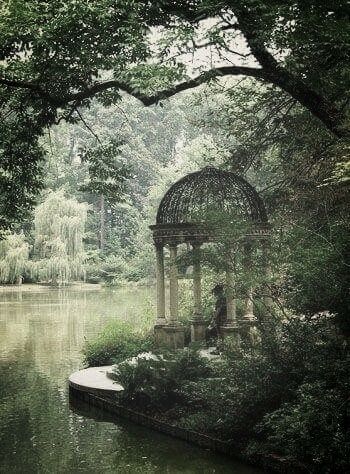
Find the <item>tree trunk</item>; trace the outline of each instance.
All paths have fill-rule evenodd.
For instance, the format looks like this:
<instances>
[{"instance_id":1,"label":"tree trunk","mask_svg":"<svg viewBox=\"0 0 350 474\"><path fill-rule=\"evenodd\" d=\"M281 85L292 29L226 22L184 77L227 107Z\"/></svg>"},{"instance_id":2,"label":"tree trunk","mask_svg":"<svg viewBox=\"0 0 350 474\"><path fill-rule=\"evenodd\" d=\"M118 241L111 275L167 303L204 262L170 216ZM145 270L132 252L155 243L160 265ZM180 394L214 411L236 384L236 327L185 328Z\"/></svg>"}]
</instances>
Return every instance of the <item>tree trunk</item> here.
<instances>
[{"instance_id":1,"label":"tree trunk","mask_svg":"<svg viewBox=\"0 0 350 474\"><path fill-rule=\"evenodd\" d=\"M317 92L304 82L303 78L294 74L281 65L270 52L264 42L264 38L260 37L256 27L257 20L256 15L252 10L243 7L236 7L235 14L238 20L239 28L246 40L251 52L264 71L265 80L279 87L290 95L306 108L326 126L329 131L339 138L349 137L349 130L344 127L345 118L345 114L340 111L337 106L323 95Z\"/></svg>"},{"instance_id":2,"label":"tree trunk","mask_svg":"<svg viewBox=\"0 0 350 474\"><path fill-rule=\"evenodd\" d=\"M345 120L345 116L330 102L322 96L311 89L302 81L283 69L280 69L267 74L267 80L278 86L283 90L288 93L302 105L306 107L309 111L323 123L332 134L339 138L349 137L349 132L343 125Z\"/></svg>"}]
</instances>

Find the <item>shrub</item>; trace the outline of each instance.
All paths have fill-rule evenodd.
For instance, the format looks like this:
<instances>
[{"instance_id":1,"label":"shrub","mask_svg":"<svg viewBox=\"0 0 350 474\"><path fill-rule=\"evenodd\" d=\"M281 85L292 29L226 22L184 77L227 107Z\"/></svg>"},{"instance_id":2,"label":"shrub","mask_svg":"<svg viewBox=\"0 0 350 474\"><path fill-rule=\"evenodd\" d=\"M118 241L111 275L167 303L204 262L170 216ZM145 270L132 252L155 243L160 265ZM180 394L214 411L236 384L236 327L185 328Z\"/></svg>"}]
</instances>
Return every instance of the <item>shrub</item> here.
<instances>
[{"instance_id":1,"label":"shrub","mask_svg":"<svg viewBox=\"0 0 350 474\"><path fill-rule=\"evenodd\" d=\"M121 362L142 352L151 351L154 347L154 340L152 335L145 331L137 331L128 323L119 321L115 321L109 324L94 340L87 341L83 350L84 359L88 366L96 366L107 365Z\"/></svg>"},{"instance_id":2,"label":"shrub","mask_svg":"<svg viewBox=\"0 0 350 474\"><path fill-rule=\"evenodd\" d=\"M224 349L222 360L210 362L194 350L185 350L148 360L140 360L137 364L121 363L116 377L125 388L123 395L124 403L132 404L139 409L156 413L162 418L192 430L203 432L227 440L233 440L236 448L238 442L247 455L256 457L262 454L278 453L291 460L304 462L309 472L345 472L350 449L347 439L348 397L350 389L348 342L339 332L332 316L327 313L308 317L295 317L273 325L266 322L261 327L263 334L261 344L253 347L242 344L240 348L228 345Z\"/></svg>"},{"instance_id":3,"label":"shrub","mask_svg":"<svg viewBox=\"0 0 350 474\"><path fill-rule=\"evenodd\" d=\"M184 381L195 380L203 377L207 377L211 374L211 369L208 361L192 350L186 349L185 350L167 354L152 358L141 358L135 363L126 362L119 364L115 371L117 380L123 385L124 389L123 396L124 400L132 403L142 409L146 407L149 409L167 409L180 402L183 398L181 392L181 387Z\"/></svg>"},{"instance_id":4,"label":"shrub","mask_svg":"<svg viewBox=\"0 0 350 474\"><path fill-rule=\"evenodd\" d=\"M265 416L263 421L260 425L260 429L266 432L267 440L265 450L270 449L296 461L301 461L313 467L313 472L321 473L336 472L346 472L346 468L350 459L350 441L346 439L346 421L349 415L346 411L346 400L337 388L329 388L325 382L303 383L297 391L296 399L290 403L283 404L281 408Z\"/></svg>"}]
</instances>

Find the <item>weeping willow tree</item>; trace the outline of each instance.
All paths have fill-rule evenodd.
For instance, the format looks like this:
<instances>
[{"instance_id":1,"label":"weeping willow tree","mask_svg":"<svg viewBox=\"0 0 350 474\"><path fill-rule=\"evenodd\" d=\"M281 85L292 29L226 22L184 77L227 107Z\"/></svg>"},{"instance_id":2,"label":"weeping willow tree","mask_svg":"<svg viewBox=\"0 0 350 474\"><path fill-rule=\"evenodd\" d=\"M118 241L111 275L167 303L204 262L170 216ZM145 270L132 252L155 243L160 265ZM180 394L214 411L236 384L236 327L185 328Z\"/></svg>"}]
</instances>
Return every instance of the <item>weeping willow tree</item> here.
<instances>
[{"instance_id":1,"label":"weeping willow tree","mask_svg":"<svg viewBox=\"0 0 350 474\"><path fill-rule=\"evenodd\" d=\"M25 239L24 234L16 234L6 233L0 242L0 283L14 283L21 284L24 275L28 268L29 252L29 246Z\"/></svg>"},{"instance_id":2,"label":"weeping willow tree","mask_svg":"<svg viewBox=\"0 0 350 474\"><path fill-rule=\"evenodd\" d=\"M34 221L35 229L35 249L36 259L32 266L32 275L41 281L51 282L54 285L61 285L73 280L78 280L83 278L84 274L84 267L85 255L83 241L84 236L88 205L85 203L80 203L73 198L67 198L63 190L60 190L49 194L43 203L36 208Z\"/></svg>"}]
</instances>

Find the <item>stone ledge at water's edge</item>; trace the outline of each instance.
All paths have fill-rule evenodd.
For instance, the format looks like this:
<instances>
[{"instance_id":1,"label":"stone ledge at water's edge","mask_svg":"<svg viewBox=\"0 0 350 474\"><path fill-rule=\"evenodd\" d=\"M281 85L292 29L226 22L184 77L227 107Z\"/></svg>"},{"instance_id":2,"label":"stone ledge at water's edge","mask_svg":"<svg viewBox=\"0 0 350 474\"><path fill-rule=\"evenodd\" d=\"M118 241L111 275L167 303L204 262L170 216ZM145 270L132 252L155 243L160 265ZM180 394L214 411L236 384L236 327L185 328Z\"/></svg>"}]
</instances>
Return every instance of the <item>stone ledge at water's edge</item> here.
<instances>
[{"instance_id":1,"label":"stone ledge at water's edge","mask_svg":"<svg viewBox=\"0 0 350 474\"><path fill-rule=\"evenodd\" d=\"M113 371L113 366L104 366L100 367L90 367L73 373L69 378L69 386L75 389L83 392L94 393L98 395L109 394L114 394L123 391L123 387L119 384L115 382L107 375Z\"/></svg>"},{"instance_id":2,"label":"stone ledge at water's edge","mask_svg":"<svg viewBox=\"0 0 350 474\"><path fill-rule=\"evenodd\" d=\"M268 472L274 472L284 474L299 474L307 472L302 466L296 466L285 459L274 455L266 456L262 456L255 460L247 459L233 443L214 438L204 434L173 425L136 411L130 409L118 403L117 394L123 391L123 387L111 379L108 375L113 370L113 366L104 366L100 367L92 367L75 372L69 378L69 386L70 400L73 407L74 405L74 400L85 403L94 407L101 409L114 415L131 421L138 424L163 433L186 441L206 449L234 457L243 461L263 468Z\"/></svg>"}]
</instances>

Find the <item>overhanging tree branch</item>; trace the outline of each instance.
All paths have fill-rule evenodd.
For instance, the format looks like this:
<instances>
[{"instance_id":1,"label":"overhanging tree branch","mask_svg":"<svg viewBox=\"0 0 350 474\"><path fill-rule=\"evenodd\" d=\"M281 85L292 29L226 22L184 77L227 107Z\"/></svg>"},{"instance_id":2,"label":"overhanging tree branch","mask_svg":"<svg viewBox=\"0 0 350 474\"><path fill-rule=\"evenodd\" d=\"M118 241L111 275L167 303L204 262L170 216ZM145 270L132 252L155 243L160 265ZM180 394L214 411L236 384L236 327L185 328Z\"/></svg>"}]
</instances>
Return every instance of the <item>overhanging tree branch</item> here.
<instances>
[{"instance_id":1,"label":"overhanging tree branch","mask_svg":"<svg viewBox=\"0 0 350 474\"><path fill-rule=\"evenodd\" d=\"M40 85L32 82L3 78L0 77L0 85L16 88L28 89L41 98L58 107L66 105L74 101L78 103L99 93L111 89L118 89L128 93L141 101L144 105L148 106L170 97L180 92L197 87L202 84L207 82L211 79L226 76L244 75L264 79L265 75L263 69L240 66L225 66L212 69L202 73L196 77L180 83L172 87L160 91L152 95L146 95L131 85L123 81L113 80L97 83L81 91L61 96L57 96L48 92Z\"/></svg>"},{"instance_id":2,"label":"overhanging tree branch","mask_svg":"<svg viewBox=\"0 0 350 474\"><path fill-rule=\"evenodd\" d=\"M335 136L340 137L348 136L348 132L342 128L343 115L333 104L310 88L307 84L280 66L269 68L265 67L259 68L232 65L215 68L200 74L196 77L177 84L151 95L145 94L135 87L123 81L113 80L97 83L83 90L60 96L51 94L40 85L31 82L2 78L0 76L0 85L30 90L40 98L57 107L62 107L72 102L77 104L102 92L111 89L116 89L126 92L139 100L146 106L150 106L184 91L191 89L208 82L212 79L229 76L236 76L240 75L253 77L273 84L281 88L309 110L313 115L320 119L323 123Z\"/></svg>"}]
</instances>

